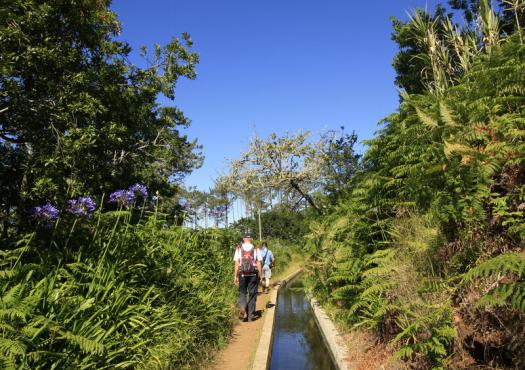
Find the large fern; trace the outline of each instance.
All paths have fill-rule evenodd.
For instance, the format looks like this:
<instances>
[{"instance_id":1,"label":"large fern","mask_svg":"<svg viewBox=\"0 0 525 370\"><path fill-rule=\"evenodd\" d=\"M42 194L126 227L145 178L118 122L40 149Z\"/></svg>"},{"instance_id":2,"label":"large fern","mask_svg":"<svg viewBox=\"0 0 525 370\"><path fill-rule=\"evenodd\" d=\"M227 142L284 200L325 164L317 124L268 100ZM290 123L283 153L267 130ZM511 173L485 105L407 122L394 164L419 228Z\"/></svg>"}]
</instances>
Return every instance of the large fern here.
<instances>
[{"instance_id":1,"label":"large fern","mask_svg":"<svg viewBox=\"0 0 525 370\"><path fill-rule=\"evenodd\" d=\"M490 259L473 268L465 274L463 281L466 283L472 283L479 279L483 279L489 281L490 285L484 295L478 300L477 304L479 307L490 306L496 307L501 306L510 306L525 313L525 252L516 252L503 254Z\"/></svg>"}]
</instances>

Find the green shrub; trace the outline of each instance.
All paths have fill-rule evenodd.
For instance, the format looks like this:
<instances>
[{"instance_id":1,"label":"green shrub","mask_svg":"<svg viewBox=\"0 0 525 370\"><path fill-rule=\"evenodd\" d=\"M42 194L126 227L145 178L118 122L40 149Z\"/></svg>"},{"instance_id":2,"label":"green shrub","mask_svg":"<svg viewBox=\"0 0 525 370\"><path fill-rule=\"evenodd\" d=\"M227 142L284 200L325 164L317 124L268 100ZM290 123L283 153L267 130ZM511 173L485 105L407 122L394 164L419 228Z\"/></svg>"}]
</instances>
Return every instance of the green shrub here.
<instances>
[{"instance_id":1,"label":"green shrub","mask_svg":"<svg viewBox=\"0 0 525 370\"><path fill-rule=\"evenodd\" d=\"M0 360L5 368L116 368L120 367L153 368L194 368L230 334L235 295L231 280L231 256L236 235L226 231L212 230L192 231L176 227L167 227L155 214L137 223L131 223L131 213L126 211L99 213L93 220L68 221L62 219L53 230L40 230L21 239L16 248L2 251L0 282Z\"/></svg>"}]
</instances>

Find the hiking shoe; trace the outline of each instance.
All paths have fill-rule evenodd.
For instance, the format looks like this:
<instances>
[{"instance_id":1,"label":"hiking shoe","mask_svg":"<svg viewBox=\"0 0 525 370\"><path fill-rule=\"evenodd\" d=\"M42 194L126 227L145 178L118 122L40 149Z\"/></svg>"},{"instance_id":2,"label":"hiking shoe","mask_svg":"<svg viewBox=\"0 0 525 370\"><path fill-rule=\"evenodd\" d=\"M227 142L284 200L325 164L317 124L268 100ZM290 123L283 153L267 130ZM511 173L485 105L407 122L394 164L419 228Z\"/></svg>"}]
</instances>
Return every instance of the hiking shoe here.
<instances>
[{"instance_id":1,"label":"hiking shoe","mask_svg":"<svg viewBox=\"0 0 525 370\"><path fill-rule=\"evenodd\" d=\"M247 321L250 322L255 321L255 317L253 316L249 317L248 317Z\"/></svg>"},{"instance_id":2,"label":"hiking shoe","mask_svg":"<svg viewBox=\"0 0 525 370\"><path fill-rule=\"evenodd\" d=\"M239 316L238 316L240 320L244 320L246 317L246 311L241 309L239 312Z\"/></svg>"}]
</instances>

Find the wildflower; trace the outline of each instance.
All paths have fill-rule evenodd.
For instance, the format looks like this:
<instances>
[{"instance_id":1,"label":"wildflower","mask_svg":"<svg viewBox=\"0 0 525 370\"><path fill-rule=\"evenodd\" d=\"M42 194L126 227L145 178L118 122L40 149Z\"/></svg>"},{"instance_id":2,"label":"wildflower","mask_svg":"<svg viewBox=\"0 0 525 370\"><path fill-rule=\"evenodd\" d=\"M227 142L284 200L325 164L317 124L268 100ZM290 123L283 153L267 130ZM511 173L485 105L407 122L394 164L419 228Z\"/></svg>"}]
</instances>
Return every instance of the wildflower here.
<instances>
[{"instance_id":1,"label":"wildflower","mask_svg":"<svg viewBox=\"0 0 525 370\"><path fill-rule=\"evenodd\" d=\"M135 196L141 196L145 199L148 195L147 188L145 185L143 185L136 183L129 188L129 191L133 192Z\"/></svg>"},{"instance_id":2,"label":"wildflower","mask_svg":"<svg viewBox=\"0 0 525 370\"><path fill-rule=\"evenodd\" d=\"M114 203L118 203L120 206L127 207L131 206L135 200L135 194L133 191L129 190L118 190L110 194L109 202Z\"/></svg>"},{"instance_id":3,"label":"wildflower","mask_svg":"<svg viewBox=\"0 0 525 370\"><path fill-rule=\"evenodd\" d=\"M217 218L223 217L227 210L227 209L225 205L219 205L213 208L212 207L211 213L212 217Z\"/></svg>"},{"instance_id":4,"label":"wildflower","mask_svg":"<svg viewBox=\"0 0 525 370\"><path fill-rule=\"evenodd\" d=\"M182 198L179 202L179 204L183 212L190 216L195 214L195 211L191 200L189 199Z\"/></svg>"},{"instance_id":5,"label":"wildflower","mask_svg":"<svg viewBox=\"0 0 525 370\"><path fill-rule=\"evenodd\" d=\"M32 214L35 219L40 222L49 224L57 220L59 215L58 209L50 203L46 203L45 205L39 206L33 208Z\"/></svg>"},{"instance_id":6,"label":"wildflower","mask_svg":"<svg viewBox=\"0 0 525 370\"><path fill-rule=\"evenodd\" d=\"M78 199L68 200L68 207L67 211L73 214L81 216L91 216L94 211L96 207L96 203L89 197L79 197Z\"/></svg>"}]
</instances>

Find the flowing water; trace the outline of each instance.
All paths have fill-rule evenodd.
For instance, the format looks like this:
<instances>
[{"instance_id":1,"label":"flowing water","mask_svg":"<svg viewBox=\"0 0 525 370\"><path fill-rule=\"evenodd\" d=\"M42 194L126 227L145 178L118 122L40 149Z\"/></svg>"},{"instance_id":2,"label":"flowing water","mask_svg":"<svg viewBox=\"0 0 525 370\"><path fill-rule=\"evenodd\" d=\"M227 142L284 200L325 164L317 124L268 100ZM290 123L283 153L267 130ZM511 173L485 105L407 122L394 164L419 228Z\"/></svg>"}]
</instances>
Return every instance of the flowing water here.
<instances>
[{"instance_id":1,"label":"flowing water","mask_svg":"<svg viewBox=\"0 0 525 370\"><path fill-rule=\"evenodd\" d=\"M334 364L317 325L309 302L305 295L301 279L297 279L280 290L277 305L276 320L274 328L274 339L270 370L336 370Z\"/></svg>"}]
</instances>

